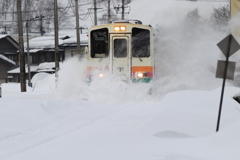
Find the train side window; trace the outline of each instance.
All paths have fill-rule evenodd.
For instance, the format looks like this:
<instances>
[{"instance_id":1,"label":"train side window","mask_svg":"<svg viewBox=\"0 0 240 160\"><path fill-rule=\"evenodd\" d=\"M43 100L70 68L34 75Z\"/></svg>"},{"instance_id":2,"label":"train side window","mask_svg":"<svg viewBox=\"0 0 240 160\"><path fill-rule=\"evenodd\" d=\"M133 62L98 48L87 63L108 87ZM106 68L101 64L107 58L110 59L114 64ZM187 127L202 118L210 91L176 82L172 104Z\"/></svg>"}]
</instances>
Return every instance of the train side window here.
<instances>
[{"instance_id":1,"label":"train side window","mask_svg":"<svg viewBox=\"0 0 240 160\"><path fill-rule=\"evenodd\" d=\"M94 58L101 58L108 57L108 29L106 28L102 28L104 29L100 29L91 31L91 57Z\"/></svg>"},{"instance_id":2,"label":"train side window","mask_svg":"<svg viewBox=\"0 0 240 160\"><path fill-rule=\"evenodd\" d=\"M114 39L114 57L119 58L123 58L127 57L127 40L125 39Z\"/></svg>"},{"instance_id":3,"label":"train side window","mask_svg":"<svg viewBox=\"0 0 240 160\"><path fill-rule=\"evenodd\" d=\"M132 31L132 56L135 57L149 57L150 55L150 31L146 29L137 28L133 28Z\"/></svg>"}]
</instances>

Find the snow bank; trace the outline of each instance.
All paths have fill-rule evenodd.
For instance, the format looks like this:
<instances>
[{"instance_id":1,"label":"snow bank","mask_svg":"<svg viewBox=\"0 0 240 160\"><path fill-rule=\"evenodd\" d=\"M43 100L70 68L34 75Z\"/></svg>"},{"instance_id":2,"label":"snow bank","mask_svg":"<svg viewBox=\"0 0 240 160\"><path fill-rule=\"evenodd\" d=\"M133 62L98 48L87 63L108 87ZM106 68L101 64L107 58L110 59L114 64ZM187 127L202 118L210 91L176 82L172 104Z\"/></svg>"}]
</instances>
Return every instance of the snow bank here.
<instances>
[{"instance_id":1,"label":"snow bank","mask_svg":"<svg viewBox=\"0 0 240 160\"><path fill-rule=\"evenodd\" d=\"M34 75L31 81L33 89L31 90L35 92L36 91L45 91L49 92L49 91L53 92L55 89L55 74L50 74L46 73L42 72L44 73L38 73Z\"/></svg>"}]
</instances>

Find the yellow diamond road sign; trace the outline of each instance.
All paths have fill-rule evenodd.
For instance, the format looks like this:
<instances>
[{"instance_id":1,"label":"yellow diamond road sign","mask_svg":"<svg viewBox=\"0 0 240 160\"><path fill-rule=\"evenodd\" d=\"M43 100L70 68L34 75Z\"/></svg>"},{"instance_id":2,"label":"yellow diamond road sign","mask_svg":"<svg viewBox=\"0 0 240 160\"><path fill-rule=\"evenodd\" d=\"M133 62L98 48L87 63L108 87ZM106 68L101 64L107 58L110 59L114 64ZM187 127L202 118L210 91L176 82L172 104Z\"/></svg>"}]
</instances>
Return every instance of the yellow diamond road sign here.
<instances>
[{"instance_id":1,"label":"yellow diamond road sign","mask_svg":"<svg viewBox=\"0 0 240 160\"><path fill-rule=\"evenodd\" d=\"M222 41L217 44L217 45L225 56L227 56L227 55L229 51L229 57L234 54L234 53L240 49L240 46L234 37L231 34L229 35L222 40ZM231 41L230 47L229 49L229 44ZM230 51L227 50L230 49Z\"/></svg>"}]
</instances>

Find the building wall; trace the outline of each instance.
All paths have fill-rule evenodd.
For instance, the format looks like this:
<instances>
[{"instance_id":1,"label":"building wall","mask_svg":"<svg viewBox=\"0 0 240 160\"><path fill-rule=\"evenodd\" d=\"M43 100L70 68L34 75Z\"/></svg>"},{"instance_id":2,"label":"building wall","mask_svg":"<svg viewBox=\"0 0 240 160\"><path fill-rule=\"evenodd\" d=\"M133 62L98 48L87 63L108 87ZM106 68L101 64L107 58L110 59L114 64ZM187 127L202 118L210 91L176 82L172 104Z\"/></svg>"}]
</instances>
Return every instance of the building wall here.
<instances>
[{"instance_id":1,"label":"building wall","mask_svg":"<svg viewBox=\"0 0 240 160\"><path fill-rule=\"evenodd\" d=\"M0 52L12 52L16 53L16 49L17 50L10 42L5 39L7 38L3 38L1 39L0 40L0 44L1 44L0 48Z\"/></svg>"},{"instance_id":2,"label":"building wall","mask_svg":"<svg viewBox=\"0 0 240 160\"><path fill-rule=\"evenodd\" d=\"M0 72L0 78L3 79L3 78L6 79L7 77L7 69L8 69L6 65L5 64L0 62L0 69L1 67Z\"/></svg>"},{"instance_id":3,"label":"building wall","mask_svg":"<svg viewBox=\"0 0 240 160\"><path fill-rule=\"evenodd\" d=\"M71 53L71 49L66 49L65 52L65 60L66 60L72 57Z\"/></svg>"},{"instance_id":4,"label":"building wall","mask_svg":"<svg viewBox=\"0 0 240 160\"><path fill-rule=\"evenodd\" d=\"M1 79L0 77L0 86L2 83L6 83L6 79Z\"/></svg>"},{"instance_id":5,"label":"building wall","mask_svg":"<svg viewBox=\"0 0 240 160\"><path fill-rule=\"evenodd\" d=\"M231 17L234 17L238 12L239 14L240 8L240 0L230 0L230 5L231 13Z\"/></svg>"},{"instance_id":6,"label":"building wall","mask_svg":"<svg viewBox=\"0 0 240 160\"><path fill-rule=\"evenodd\" d=\"M18 64L18 58L19 60L17 52L18 48L10 42L13 41L8 37L7 37L5 38L0 39L0 54L2 54L8 58L12 60L17 64Z\"/></svg>"},{"instance_id":7,"label":"building wall","mask_svg":"<svg viewBox=\"0 0 240 160\"><path fill-rule=\"evenodd\" d=\"M67 60L67 59L72 57L76 55L77 55L77 51L76 47L69 47L65 48L65 60ZM87 53L86 48L88 46L80 46L80 53L84 55Z\"/></svg>"},{"instance_id":8,"label":"building wall","mask_svg":"<svg viewBox=\"0 0 240 160\"><path fill-rule=\"evenodd\" d=\"M240 26L239 22L240 14L240 0L230 0L230 14L232 22L231 23L231 32L234 37L238 42L240 45ZM237 51L236 54L239 54L240 51Z\"/></svg>"},{"instance_id":9,"label":"building wall","mask_svg":"<svg viewBox=\"0 0 240 160\"><path fill-rule=\"evenodd\" d=\"M2 83L6 83L7 77L7 70L8 68L7 67L4 63L0 62L0 86Z\"/></svg>"}]
</instances>

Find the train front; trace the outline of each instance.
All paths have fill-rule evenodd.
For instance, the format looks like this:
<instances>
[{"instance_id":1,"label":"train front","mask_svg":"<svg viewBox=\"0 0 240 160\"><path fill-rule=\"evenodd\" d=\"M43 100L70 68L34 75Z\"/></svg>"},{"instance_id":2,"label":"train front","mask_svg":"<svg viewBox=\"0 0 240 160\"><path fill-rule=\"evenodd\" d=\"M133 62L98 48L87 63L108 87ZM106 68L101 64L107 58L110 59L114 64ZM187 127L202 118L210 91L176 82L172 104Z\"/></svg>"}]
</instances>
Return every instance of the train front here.
<instances>
[{"instance_id":1,"label":"train front","mask_svg":"<svg viewBox=\"0 0 240 160\"><path fill-rule=\"evenodd\" d=\"M122 21L110 24L92 27L89 31L89 53L87 57L88 61L87 76L89 82L96 78L106 78L106 74L112 75L116 80L120 80L133 83L142 82L148 83L152 80L154 73L154 59L152 28L144 25Z\"/></svg>"}]
</instances>

